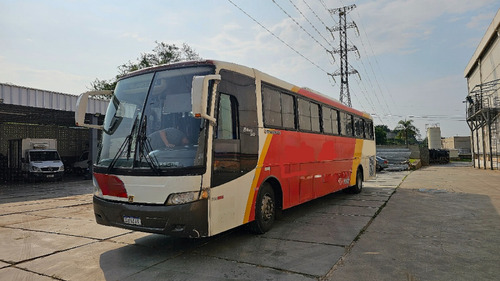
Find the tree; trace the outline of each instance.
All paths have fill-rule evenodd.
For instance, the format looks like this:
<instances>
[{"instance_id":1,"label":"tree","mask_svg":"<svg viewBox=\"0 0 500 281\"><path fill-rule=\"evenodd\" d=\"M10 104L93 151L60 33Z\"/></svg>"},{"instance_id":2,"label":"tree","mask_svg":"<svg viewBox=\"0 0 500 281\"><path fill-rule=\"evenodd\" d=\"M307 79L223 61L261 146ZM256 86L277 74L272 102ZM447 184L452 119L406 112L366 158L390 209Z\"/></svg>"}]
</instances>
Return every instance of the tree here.
<instances>
[{"instance_id":1,"label":"tree","mask_svg":"<svg viewBox=\"0 0 500 281\"><path fill-rule=\"evenodd\" d=\"M399 139L404 140L406 145L408 146L410 140L414 141L414 143L417 142L416 139L417 136L420 136L420 133L418 129L413 124L413 120L408 120L404 119L406 120L400 120L397 125L395 129L397 132L396 138Z\"/></svg>"},{"instance_id":2,"label":"tree","mask_svg":"<svg viewBox=\"0 0 500 281\"><path fill-rule=\"evenodd\" d=\"M387 133L391 131L390 130L387 125L376 125L375 128L376 141L377 145L386 145L387 143Z\"/></svg>"},{"instance_id":3,"label":"tree","mask_svg":"<svg viewBox=\"0 0 500 281\"><path fill-rule=\"evenodd\" d=\"M142 53L139 58L138 57L134 63L130 61L117 67L119 72L115 79L105 80L101 80L97 78L91 83L90 88L92 90L114 90L118 79L131 72L145 68L165 64L191 60L200 60L201 58L190 46L185 43L182 44L182 47L179 47L174 44L169 44L162 42L155 41L156 45L152 53Z\"/></svg>"}]
</instances>

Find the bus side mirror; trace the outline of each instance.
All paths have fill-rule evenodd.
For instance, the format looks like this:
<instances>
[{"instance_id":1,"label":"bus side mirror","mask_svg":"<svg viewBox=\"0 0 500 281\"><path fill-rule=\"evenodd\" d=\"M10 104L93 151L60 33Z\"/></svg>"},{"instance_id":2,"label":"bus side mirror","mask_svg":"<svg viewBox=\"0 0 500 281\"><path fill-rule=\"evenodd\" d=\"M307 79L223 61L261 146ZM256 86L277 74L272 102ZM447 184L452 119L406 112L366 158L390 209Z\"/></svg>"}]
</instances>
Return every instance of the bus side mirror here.
<instances>
[{"instance_id":1,"label":"bus side mirror","mask_svg":"<svg viewBox=\"0 0 500 281\"><path fill-rule=\"evenodd\" d=\"M113 92L108 90L104 90L106 91L91 91L83 93L78 97L76 104L75 118L75 122L76 126L78 126L97 129L102 130L103 126L102 125L98 125L85 123L85 115L87 111L88 101L89 97L91 96L95 96L99 95L104 96L112 96Z\"/></svg>"},{"instance_id":2,"label":"bus side mirror","mask_svg":"<svg viewBox=\"0 0 500 281\"><path fill-rule=\"evenodd\" d=\"M212 97L211 101L212 105L211 108L213 109L215 104L215 100L216 86L221 79L221 75L208 75L204 76L193 76L192 87L191 99L192 105L192 112L196 118L203 118L210 121L214 125L217 119L209 113L207 113L208 103L208 97L209 81L214 80L214 84Z\"/></svg>"}]
</instances>

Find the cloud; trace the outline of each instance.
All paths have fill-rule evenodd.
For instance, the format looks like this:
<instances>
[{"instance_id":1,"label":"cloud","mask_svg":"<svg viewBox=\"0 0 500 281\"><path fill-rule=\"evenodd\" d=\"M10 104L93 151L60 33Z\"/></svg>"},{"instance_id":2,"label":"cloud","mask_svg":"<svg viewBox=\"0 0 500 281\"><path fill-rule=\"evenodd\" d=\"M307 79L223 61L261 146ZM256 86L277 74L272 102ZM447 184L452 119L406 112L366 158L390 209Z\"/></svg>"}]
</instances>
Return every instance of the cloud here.
<instances>
[{"instance_id":1,"label":"cloud","mask_svg":"<svg viewBox=\"0 0 500 281\"><path fill-rule=\"evenodd\" d=\"M491 21L494 17L496 12L491 11L493 12L483 13L479 14L471 18L469 22L468 22L466 26L471 29L478 29L483 30L484 26L491 22Z\"/></svg>"},{"instance_id":2,"label":"cloud","mask_svg":"<svg viewBox=\"0 0 500 281\"><path fill-rule=\"evenodd\" d=\"M433 35L437 20L447 16L454 18L461 15L481 8L490 3L494 3L494 0L480 0L474 1L452 0L445 1L425 0L391 1L385 0L376 0L358 4L356 9L350 13L352 17L358 24L363 29L361 33L370 41L375 55L394 52L399 53L406 53L415 51L412 46L415 41L428 39ZM487 15L483 15L477 20L481 20ZM470 24L472 26L477 22L473 20Z\"/></svg>"},{"instance_id":3,"label":"cloud","mask_svg":"<svg viewBox=\"0 0 500 281\"><path fill-rule=\"evenodd\" d=\"M120 38L127 39L131 39L140 42L150 42L153 40L150 40L150 39L140 35L137 33L126 32L121 34Z\"/></svg>"},{"instance_id":4,"label":"cloud","mask_svg":"<svg viewBox=\"0 0 500 281\"><path fill-rule=\"evenodd\" d=\"M79 94L88 90L86 87L82 87L82 85L90 85L90 82L94 80L93 78L78 75L51 69L39 69L17 64L6 62L4 58L0 56L0 62L3 66L0 70L1 82L27 87L70 94Z\"/></svg>"},{"instance_id":5,"label":"cloud","mask_svg":"<svg viewBox=\"0 0 500 281\"><path fill-rule=\"evenodd\" d=\"M393 116L387 117L386 120L393 124L404 118L415 120L415 123L423 133L426 124L432 124L437 123L441 124L443 135L449 136L459 134L461 135L468 134L468 128L465 120L465 108L462 102L467 94L467 89L466 82L460 74L448 75L429 80L416 82L413 84L400 85L392 89L392 92L399 93L395 98L397 106L392 108Z\"/></svg>"}]
</instances>

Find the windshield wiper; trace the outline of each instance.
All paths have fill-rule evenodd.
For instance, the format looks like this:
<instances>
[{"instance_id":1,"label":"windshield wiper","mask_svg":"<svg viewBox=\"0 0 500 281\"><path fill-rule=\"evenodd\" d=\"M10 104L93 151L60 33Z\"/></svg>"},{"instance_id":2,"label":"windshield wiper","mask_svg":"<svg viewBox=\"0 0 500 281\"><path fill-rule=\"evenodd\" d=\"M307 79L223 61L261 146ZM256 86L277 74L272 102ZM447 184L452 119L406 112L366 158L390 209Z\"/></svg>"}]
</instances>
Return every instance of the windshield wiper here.
<instances>
[{"instance_id":1,"label":"windshield wiper","mask_svg":"<svg viewBox=\"0 0 500 281\"><path fill-rule=\"evenodd\" d=\"M144 157L146 163L147 163L154 172L159 175L160 174L160 170L158 169L159 165L159 163L155 155L151 155L152 147L148 137L146 136L147 120L147 116L145 116L138 134L139 155L139 159L140 163Z\"/></svg>"},{"instance_id":2,"label":"windshield wiper","mask_svg":"<svg viewBox=\"0 0 500 281\"><path fill-rule=\"evenodd\" d=\"M137 115L134 121L134 123L131 130L129 134L121 145L117 153L111 162L107 169L108 174L111 170L112 170L119 158L123 153L126 147L127 147L127 161L130 157L132 144L133 134L137 125L138 121L138 116L140 115Z\"/></svg>"}]
</instances>

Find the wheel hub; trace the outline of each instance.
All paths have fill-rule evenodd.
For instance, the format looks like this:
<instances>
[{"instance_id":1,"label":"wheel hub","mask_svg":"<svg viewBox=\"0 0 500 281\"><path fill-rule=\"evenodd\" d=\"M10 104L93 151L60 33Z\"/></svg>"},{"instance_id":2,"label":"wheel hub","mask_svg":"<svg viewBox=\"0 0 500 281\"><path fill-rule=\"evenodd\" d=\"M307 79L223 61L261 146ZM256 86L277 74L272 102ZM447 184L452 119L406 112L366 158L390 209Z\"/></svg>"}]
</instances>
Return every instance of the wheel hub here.
<instances>
[{"instance_id":1,"label":"wheel hub","mask_svg":"<svg viewBox=\"0 0 500 281\"><path fill-rule=\"evenodd\" d=\"M262 205L261 210L262 216L265 221L267 221L271 220L274 214L274 203L271 197L267 194L263 196L262 201Z\"/></svg>"}]
</instances>

